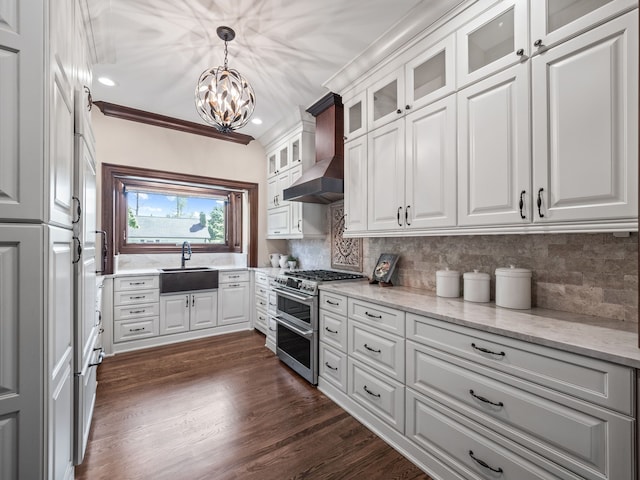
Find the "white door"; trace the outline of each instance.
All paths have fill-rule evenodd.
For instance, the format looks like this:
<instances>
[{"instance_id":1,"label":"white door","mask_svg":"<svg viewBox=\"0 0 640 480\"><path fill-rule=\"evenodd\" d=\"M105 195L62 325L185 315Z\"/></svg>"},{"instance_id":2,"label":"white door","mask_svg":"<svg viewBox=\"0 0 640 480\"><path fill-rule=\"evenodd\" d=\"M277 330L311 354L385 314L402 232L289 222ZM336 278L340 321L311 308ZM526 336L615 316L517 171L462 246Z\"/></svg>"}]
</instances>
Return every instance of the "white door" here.
<instances>
[{"instance_id":1,"label":"white door","mask_svg":"<svg viewBox=\"0 0 640 480\"><path fill-rule=\"evenodd\" d=\"M71 227L72 221L77 220L80 214L73 192L74 132L74 101L72 67L74 54L73 50L74 0L62 0L53 4L50 10L50 95L51 101L49 119L50 132L49 159L49 222L57 225Z\"/></svg>"},{"instance_id":2,"label":"white door","mask_svg":"<svg viewBox=\"0 0 640 480\"><path fill-rule=\"evenodd\" d=\"M290 202L284 200L283 195L283 191L290 186L291 182L289 170L283 172L279 172L276 178L277 179L276 196L276 200L275 207L287 206Z\"/></svg>"},{"instance_id":3,"label":"white door","mask_svg":"<svg viewBox=\"0 0 640 480\"><path fill-rule=\"evenodd\" d=\"M352 97L344 100L344 127L345 141L351 141L367 132L366 98L366 90Z\"/></svg>"},{"instance_id":4,"label":"white door","mask_svg":"<svg viewBox=\"0 0 640 480\"><path fill-rule=\"evenodd\" d=\"M267 208L275 208L277 200L276 196L278 193L278 180L277 175L273 175L267 179Z\"/></svg>"},{"instance_id":5,"label":"white door","mask_svg":"<svg viewBox=\"0 0 640 480\"><path fill-rule=\"evenodd\" d=\"M73 239L72 231L55 227L46 227L48 246L48 273L46 279L48 330L48 376L47 389L48 411L48 479L73 479L74 441L74 372L73 368L74 312L74 268L72 262L78 260L77 243Z\"/></svg>"},{"instance_id":6,"label":"white door","mask_svg":"<svg viewBox=\"0 0 640 480\"><path fill-rule=\"evenodd\" d=\"M291 201L293 202L288 202L290 211L290 233L294 235L303 233L303 202ZM298 179L302 176L302 164L298 164L289 171L289 185L293 184Z\"/></svg>"},{"instance_id":7,"label":"white door","mask_svg":"<svg viewBox=\"0 0 640 480\"><path fill-rule=\"evenodd\" d=\"M190 316L191 295L186 293L181 294L160 296L160 335L189 331Z\"/></svg>"},{"instance_id":8,"label":"white door","mask_svg":"<svg viewBox=\"0 0 640 480\"><path fill-rule=\"evenodd\" d=\"M22 478L40 479L44 477L46 459L34 454L34 449L42 443L43 410L46 405L41 388L46 377L43 367L45 363L45 344L43 328L45 311L42 276L44 260L43 253L48 246L44 242L44 226L0 224L0 363L3 372L0 376L0 428L0 478L17 479L19 470Z\"/></svg>"},{"instance_id":9,"label":"white door","mask_svg":"<svg viewBox=\"0 0 640 480\"><path fill-rule=\"evenodd\" d=\"M368 230L398 230L403 228L404 222L404 212L405 144L404 119L402 118L368 133L368 160L367 164L368 176Z\"/></svg>"},{"instance_id":10,"label":"white door","mask_svg":"<svg viewBox=\"0 0 640 480\"><path fill-rule=\"evenodd\" d=\"M444 99L413 112L405 117L406 130L405 221L407 228L420 229L456 226L456 95L450 95Z\"/></svg>"},{"instance_id":11,"label":"white door","mask_svg":"<svg viewBox=\"0 0 640 480\"><path fill-rule=\"evenodd\" d=\"M213 292L207 291L208 292L191 293L190 329L192 330L215 327L217 323L217 316L218 310L217 306L218 300L218 291Z\"/></svg>"},{"instance_id":12,"label":"white door","mask_svg":"<svg viewBox=\"0 0 640 480\"><path fill-rule=\"evenodd\" d=\"M345 217L344 228L346 234L352 234L362 232L366 232L367 228L367 136L362 136L344 144L344 209Z\"/></svg>"},{"instance_id":13,"label":"white door","mask_svg":"<svg viewBox=\"0 0 640 480\"><path fill-rule=\"evenodd\" d=\"M267 215L267 226L268 230L267 233L269 238L284 238L290 234L290 205L280 207L268 210Z\"/></svg>"},{"instance_id":14,"label":"white door","mask_svg":"<svg viewBox=\"0 0 640 480\"><path fill-rule=\"evenodd\" d=\"M43 55L44 35L44 3L40 0L0 0L1 23L0 34L0 119L0 203L0 219L44 220L44 206L49 204L44 199L44 127L44 63Z\"/></svg>"},{"instance_id":15,"label":"white door","mask_svg":"<svg viewBox=\"0 0 640 480\"><path fill-rule=\"evenodd\" d=\"M219 290L219 300L218 325L225 325L249 321L249 286L248 282L238 282L240 283L221 284Z\"/></svg>"},{"instance_id":16,"label":"white door","mask_svg":"<svg viewBox=\"0 0 640 480\"><path fill-rule=\"evenodd\" d=\"M637 218L638 144L638 12L636 10L536 56L532 61L534 193L540 192L541 208L535 210L534 221L547 222L628 218Z\"/></svg>"},{"instance_id":17,"label":"white door","mask_svg":"<svg viewBox=\"0 0 640 480\"><path fill-rule=\"evenodd\" d=\"M404 82L404 71L399 69L379 79L371 86L367 90L367 105L366 109L368 117L367 126L369 132L402 116L405 112L405 108L404 95L405 91Z\"/></svg>"},{"instance_id":18,"label":"white door","mask_svg":"<svg viewBox=\"0 0 640 480\"><path fill-rule=\"evenodd\" d=\"M458 95L458 224L462 226L483 225L518 224L530 222L530 170L529 91L528 64L520 64L460 91ZM523 209L519 207L520 198L523 198Z\"/></svg>"},{"instance_id":19,"label":"white door","mask_svg":"<svg viewBox=\"0 0 640 480\"><path fill-rule=\"evenodd\" d=\"M549 1L537 2L531 9L530 13L532 52L543 52L545 48L549 48L560 42L589 29L625 11L638 6L637 0L566 0L562 1Z\"/></svg>"}]
</instances>

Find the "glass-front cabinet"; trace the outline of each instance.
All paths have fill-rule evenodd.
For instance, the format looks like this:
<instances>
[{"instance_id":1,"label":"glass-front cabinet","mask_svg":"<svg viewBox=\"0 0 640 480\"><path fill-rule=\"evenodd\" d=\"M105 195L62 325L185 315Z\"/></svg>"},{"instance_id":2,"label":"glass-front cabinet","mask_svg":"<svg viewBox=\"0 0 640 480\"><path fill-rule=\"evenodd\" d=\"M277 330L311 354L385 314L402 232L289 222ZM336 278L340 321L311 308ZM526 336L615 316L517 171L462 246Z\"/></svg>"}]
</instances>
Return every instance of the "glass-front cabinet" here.
<instances>
[{"instance_id":1,"label":"glass-front cabinet","mask_svg":"<svg viewBox=\"0 0 640 480\"><path fill-rule=\"evenodd\" d=\"M367 93L368 107L368 130L370 131L389 122L394 120L399 117L404 113L405 104L404 99L404 74L403 70L398 70L380 79L368 88Z\"/></svg>"},{"instance_id":2,"label":"glass-front cabinet","mask_svg":"<svg viewBox=\"0 0 640 480\"><path fill-rule=\"evenodd\" d=\"M366 91L363 91L349 99L344 99L344 138L345 142L351 141L367 132L366 102Z\"/></svg>"},{"instance_id":3,"label":"glass-front cabinet","mask_svg":"<svg viewBox=\"0 0 640 480\"><path fill-rule=\"evenodd\" d=\"M536 3L536 8L531 8L531 40L533 53L552 46L570 37L580 33L626 10L631 9L637 6L637 0L546 0Z\"/></svg>"},{"instance_id":4,"label":"glass-front cabinet","mask_svg":"<svg viewBox=\"0 0 640 480\"><path fill-rule=\"evenodd\" d=\"M431 103L452 93L455 89L455 36L451 35L405 63L405 110L414 110Z\"/></svg>"},{"instance_id":5,"label":"glass-front cabinet","mask_svg":"<svg viewBox=\"0 0 640 480\"><path fill-rule=\"evenodd\" d=\"M526 59L529 54L527 35L528 29L526 0L506 0L475 18L458 30L457 34L458 50L458 89L496 72Z\"/></svg>"}]
</instances>

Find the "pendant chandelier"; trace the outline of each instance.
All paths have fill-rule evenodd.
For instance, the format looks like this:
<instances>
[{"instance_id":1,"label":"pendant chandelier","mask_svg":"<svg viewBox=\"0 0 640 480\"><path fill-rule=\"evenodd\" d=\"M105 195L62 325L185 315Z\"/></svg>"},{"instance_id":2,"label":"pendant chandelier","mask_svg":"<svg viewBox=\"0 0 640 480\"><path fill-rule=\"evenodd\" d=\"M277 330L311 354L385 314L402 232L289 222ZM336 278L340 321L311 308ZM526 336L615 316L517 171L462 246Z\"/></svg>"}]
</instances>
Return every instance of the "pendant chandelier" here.
<instances>
[{"instance_id":1,"label":"pendant chandelier","mask_svg":"<svg viewBox=\"0 0 640 480\"><path fill-rule=\"evenodd\" d=\"M201 74L195 90L195 102L197 111L204 121L212 125L222 132L227 133L245 126L249 120L255 108L255 95L253 89L246 79L237 70L228 68L227 57L228 53L227 44L235 38L235 31L229 27L219 26L216 31L219 37L225 42L224 59L224 65L206 70Z\"/></svg>"}]
</instances>

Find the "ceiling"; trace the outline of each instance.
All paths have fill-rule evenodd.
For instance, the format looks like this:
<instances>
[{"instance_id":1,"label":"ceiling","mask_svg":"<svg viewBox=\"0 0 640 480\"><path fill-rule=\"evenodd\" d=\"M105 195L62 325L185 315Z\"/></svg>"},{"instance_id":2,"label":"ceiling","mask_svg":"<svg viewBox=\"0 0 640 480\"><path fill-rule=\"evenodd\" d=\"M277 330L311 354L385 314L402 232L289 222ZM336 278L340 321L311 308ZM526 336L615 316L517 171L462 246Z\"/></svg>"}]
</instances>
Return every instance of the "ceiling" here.
<instances>
[{"instance_id":1,"label":"ceiling","mask_svg":"<svg viewBox=\"0 0 640 480\"><path fill-rule=\"evenodd\" d=\"M217 37L216 28L223 24L235 29L236 37L229 45L229 67L236 69L253 85L257 100L254 116L264 121L261 125L248 124L239 132L258 138L297 109L310 106L328 91L322 84L401 19L413 8L430 8L428 0L184 0L88 0L95 51L98 61L94 68L93 95L94 99L204 124L194 107L194 89L200 74L206 69L221 65L224 57L224 42ZM95 81L99 76L106 76L117 82L116 87L106 87ZM451 0L451 7L460 0Z\"/></svg>"}]
</instances>

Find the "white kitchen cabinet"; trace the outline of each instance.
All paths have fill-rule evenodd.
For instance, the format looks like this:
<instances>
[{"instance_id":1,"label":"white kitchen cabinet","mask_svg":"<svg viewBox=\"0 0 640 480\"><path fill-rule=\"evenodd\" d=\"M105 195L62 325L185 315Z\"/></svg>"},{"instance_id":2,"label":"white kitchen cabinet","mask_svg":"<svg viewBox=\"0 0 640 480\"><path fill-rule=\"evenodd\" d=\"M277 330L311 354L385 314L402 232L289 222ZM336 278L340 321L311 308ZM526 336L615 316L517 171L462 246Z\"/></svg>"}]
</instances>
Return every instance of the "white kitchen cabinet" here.
<instances>
[{"instance_id":1,"label":"white kitchen cabinet","mask_svg":"<svg viewBox=\"0 0 640 480\"><path fill-rule=\"evenodd\" d=\"M367 181L368 174L367 159L367 136L361 136L344 144L344 210L345 214L344 225L345 233L349 235L367 231Z\"/></svg>"},{"instance_id":2,"label":"white kitchen cabinet","mask_svg":"<svg viewBox=\"0 0 640 480\"><path fill-rule=\"evenodd\" d=\"M395 121L368 133L367 137L368 143L367 151L368 155L368 195L368 230L396 230L403 226L400 220L404 218L404 194L405 128L404 119L400 118Z\"/></svg>"},{"instance_id":3,"label":"white kitchen cabinet","mask_svg":"<svg viewBox=\"0 0 640 480\"><path fill-rule=\"evenodd\" d=\"M324 238L326 235L326 210L325 205L292 201L289 202L290 212L290 234L287 238L296 239L305 238L309 239L314 238ZM293 184L301 177L303 172L302 165L298 164L293 167L290 171L290 183Z\"/></svg>"},{"instance_id":4,"label":"white kitchen cabinet","mask_svg":"<svg viewBox=\"0 0 640 480\"><path fill-rule=\"evenodd\" d=\"M267 219L268 227L267 234L268 238L288 238L291 229L290 225L291 219L290 208L288 204L287 206L279 207L272 209L267 212Z\"/></svg>"},{"instance_id":5,"label":"white kitchen cabinet","mask_svg":"<svg viewBox=\"0 0 640 480\"><path fill-rule=\"evenodd\" d=\"M619 14L638 6L637 0L565 0L563 1L546 1L538 3L530 9L531 47L533 53L541 52L571 37L583 32L608 20Z\"/></svg>"},{"instance_id":6,"label":"white kitchen cabinet","mask_svg":"<svg viewBox=\"0 0 640 480\"><path fill-rule=\"evenodd\" d=\"M153 337L159 335L160 327L160 314L159 275L155 274L148 275L126 276L114 278L113 307L113 341L116 343Z\"/></svg>"},{"instance_id":7,"label":"white kitchen cabinet","mask_svg":"<svg viewBox=\"0 0 640 480\"><path fill-rule=\"evenodd\" d=\"M171 295L162 295L160 298L160 334L163 335L188 331L190 324L191 293L184 292L179 294Z\"/></svg>"},{"instance_id":8,"label":"white kitchen cabinet","mask_svg":"<svg viewBox=\"0 0 640 480\"><path fill-rule=\"evenodd\" d=\"M531 180L529 109L529 66L525 62L498 73L459 92L458 99L458 225L465 226L527 223L531 221ZM520 209L521 198L524 204Z\"/></svg>"},{"instance_id":9,"label":"white kitchen cabinet","mask_svg":"<svg viewBox=\"0 0 640 480\"><path fill-rule=\"evenodd\" d=\"M638 212L638 67L638 13L637 9L544 52L532 59L533 109L533 194L541 200L540 208L534 205L534 221L542 223L610 220L615 219L635 220Z\"/></svg>"},{"instance_id":10,"label":"white kitchen cabinet","mask_svg":"<svg viewBox=\"0 0 640 480\"><path fill-rule=\"evenodd\" d=\"M367 97L365 89L352 97L347 99L343 99L344 123L344 138L345 142L350 142L361 136L367 132Z\"/></svg>"},{"instance_id":11,"label":"white kitchen cabinet","mask_svg":"<svg viewBox=\"0 0 640 480\"><path fill-rule=\"evenodd\" d=\"M220 283L218 291L219 298L218 307L218 326L226 325L244 322L248 322L250 318L250 308L249 281L238 281L231 283Z\"/></svg>"},{"instance_id":12,"label":"white kitchen cabinet","mask_svg":"<svg viewBox=\"0 0 640 480\"><path fill-rule=\"evenodd\" d=\"M503 0L488 10L474 18L457 30L457 87L461 88L515 64L527 59L530 53L528 38L528 0Z\"/></svg>"},{"instance_id":13,"label":"white kitchen cabinet","mask_svg":"<svg viewBox=\"0 0 640 480\"><path fill-rule=\"evenodd\" d=\"M268 275L266 273L255 271L254 274L255 301L254 322L254 328L266 335L268 327L268 318L267 314L268 302L268 297L270 292L269 279Z\"/></svg>"},{"instance_id":14,"label":"white kitchen cabinet","mask_svg":"<svg viewBox=\"0 0 640 480\"><path fill-rule=\"evenodd\" d=\"M400 117L405 113L405 106L404 69L398 69L375 81L367 90L367 113L368 117L367 126L369 133L375 129L395 120Z\"/></svg>"},{"instance_id":15,"label":"white kitchen cabinet","mask_svg":"<svg viewBox=\"0 0 640 480\"><path fill-rule=\"evenodd\" d=\"M400 219L405 229L421 230L439 227L451 227L456 225L456 99L454 94L442 99L405 116L405 133L406 137L405 168L404 219Z\"/></svg>"}]
</instances>

